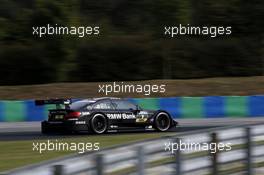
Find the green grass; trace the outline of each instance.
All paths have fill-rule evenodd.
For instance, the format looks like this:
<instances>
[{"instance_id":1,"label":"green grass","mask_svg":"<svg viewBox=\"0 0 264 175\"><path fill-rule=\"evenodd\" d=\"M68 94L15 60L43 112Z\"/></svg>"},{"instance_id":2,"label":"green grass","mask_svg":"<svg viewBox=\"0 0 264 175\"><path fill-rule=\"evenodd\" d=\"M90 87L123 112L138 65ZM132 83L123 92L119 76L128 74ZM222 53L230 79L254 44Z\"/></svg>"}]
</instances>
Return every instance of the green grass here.
<instances>
[{"instance_id":1,"label":"green grass","mask_svg":"<svg viewBox=\"0 0 264 175\"><path fill-rule=\"evenodd\" d=\"M16 141L0 141L0 171L4 171L34 163L37 163L42 161L56 158L77 152L72 151L44 151L41 155L38 151L33 151L33 142L47 142L47 138L46 140L38 140ZM100 142L100 149L119 144L122 144L137 141L148 139L155 138L165 135L169 135L169 133L141 133L139 134L119 134L99 136L98 135L88 136L79 136L75 138L68 138L58 139L57 138L58 142L69 143L91 143ZM50 139L50 141L56 142L56 139Z\"/></svg>"}]
</instances>

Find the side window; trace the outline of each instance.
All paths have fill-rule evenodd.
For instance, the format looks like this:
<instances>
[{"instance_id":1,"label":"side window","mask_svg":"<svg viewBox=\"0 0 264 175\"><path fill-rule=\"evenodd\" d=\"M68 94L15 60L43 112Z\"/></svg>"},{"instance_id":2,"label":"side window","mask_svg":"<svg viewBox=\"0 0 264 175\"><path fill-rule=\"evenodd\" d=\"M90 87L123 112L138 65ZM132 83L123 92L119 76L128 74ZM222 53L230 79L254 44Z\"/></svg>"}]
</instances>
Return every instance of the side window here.
<instances>
[{"instance_id":1,"label":"side window","mask_svg":"<svg viewBox=\"0 0 264 175\"><path fill-rule=\"evenodd\" d=\"M115 100L117 101L113 101L113 103L116 108L116 109L123 110L127 110L131 109L136 110L137 109L136 105L133 104L127 101Z\"/></svg>"},{"instance_id":2,"label":"side window","mask_svg":"<svg viewBox=\"0 0 264 175\"><path fill-rule=\"evenodd\" d=\"M101 101L103 102L98 102L93 105L93 109L113 109L112 105L110 101Z\"/></svg>"}]
</instances>

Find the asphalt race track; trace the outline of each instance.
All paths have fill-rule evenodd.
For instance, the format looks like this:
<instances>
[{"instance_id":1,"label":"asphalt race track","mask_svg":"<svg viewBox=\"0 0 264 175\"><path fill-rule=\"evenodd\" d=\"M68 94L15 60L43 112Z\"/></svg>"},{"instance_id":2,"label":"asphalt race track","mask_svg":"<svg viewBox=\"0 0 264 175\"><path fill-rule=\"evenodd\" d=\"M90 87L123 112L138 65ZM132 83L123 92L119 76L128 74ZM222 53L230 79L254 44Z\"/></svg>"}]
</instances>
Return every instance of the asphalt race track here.
<instances>
[{"instance_id":1,"label":"asphalt race track","mask_svg":"<svg viewBox=\"0 0 264 175\"><path fill-rule=\"evenodd\" d=\"M0 141L7 140L24 140L39 139L58 138L73 137L77 135L66 134L68 135L63 134L43 135L40 131L40 122L0 122ZM194 130L210 128L217 127L234 125L249 124L253 124L264 123L264 118L257 117L259 118L237 118L229 119L231 118L207 119L181 119L177 120L180 124L175 128L171 129L171 130L167 132L184 132ZM152 133L156 131L129 130L128 130L126 131L118 132L118 134L139 133L139 134L146 133ZM104 135L108 135L117 134L117 131L112 131ZM81 136L83 135L87 137L88 133L81 133L76 136Z\"/></svg>"}]
</instances>

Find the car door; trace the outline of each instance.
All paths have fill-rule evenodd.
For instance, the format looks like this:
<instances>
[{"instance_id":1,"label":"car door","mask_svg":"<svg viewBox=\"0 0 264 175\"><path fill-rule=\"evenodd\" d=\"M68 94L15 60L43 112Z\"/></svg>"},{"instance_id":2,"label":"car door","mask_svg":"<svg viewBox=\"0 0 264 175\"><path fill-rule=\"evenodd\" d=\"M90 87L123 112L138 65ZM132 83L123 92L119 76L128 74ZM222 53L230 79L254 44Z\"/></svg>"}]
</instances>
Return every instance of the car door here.
<instances>
[{"instance_id":1,"label":"car door","mask_svg":"<svg viewBox=\"0 0 264 175\"><path fill-rule=\"evenodd\" d=\"M117 121L121 124L127 125L131 124L135 124L137 113L136 115L137 110L137 106L127 101L123 100L112 100L112 102L119 114L119 119L121 120Z\"/></svg>"},{"instance_id":2,"label":"car door","mask_svg":"<svg viewBox=\"0 0 264 175\"><path fill-rule=\"evenodd\" d=\"M108 119L109 123L109 126L113 124L115 124L116 120L118 120L120 117L120 121L121 119L118 109L117 111L111 102L111 100L107 100L109 99L105 100L101 100L95 103L92 107L94 112L100 112L105 114Z\"/></svg>"}]
</instances>

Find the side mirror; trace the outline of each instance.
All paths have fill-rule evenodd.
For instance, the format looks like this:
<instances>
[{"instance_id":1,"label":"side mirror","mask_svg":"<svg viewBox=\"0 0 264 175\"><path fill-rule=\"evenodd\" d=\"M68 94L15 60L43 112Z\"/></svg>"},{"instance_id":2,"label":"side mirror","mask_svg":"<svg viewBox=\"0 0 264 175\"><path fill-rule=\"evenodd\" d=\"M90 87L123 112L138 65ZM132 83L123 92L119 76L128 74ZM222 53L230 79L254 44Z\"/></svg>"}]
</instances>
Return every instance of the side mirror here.
<instances>
[{"instance_id":1,"label":"side mirror","mask_svg":"<svg viewBox=\"0 0 264 175\"><path fill-rule=\"evenodd\" d=\"M138 107L136 109L130 108L129 110L135 114L139 112L140 111Z\"/></svg>"},{"instance_id":2,"label":"side mirror","mask_svg":"<svg viewBox=\"0 0 264 175\"><path fill-rule=\"evenodd\" d=\"M134 111L134 109L133 108L129 108L129 111Z\"/></svg>"},{"instance_id":3,"label":"side mirror","mask_svg":"<svg viewBox=\"0 0 264 175\"><path fill-rule=\"evenodd\" d=\"M138 105L136 105L136 108L138 112L142 110L142 108Z\"/></svg>"},{"instance_id":4,"label":"side mirror","mask_svg":"<svg viewBox=\"0 0 264 175\"><path fill-rule=\"evenodd\" d=\"M136 105L136 109L134 111L135 113L139 113L141 109L138 105Z\"/></svg>"}]
</instances>

